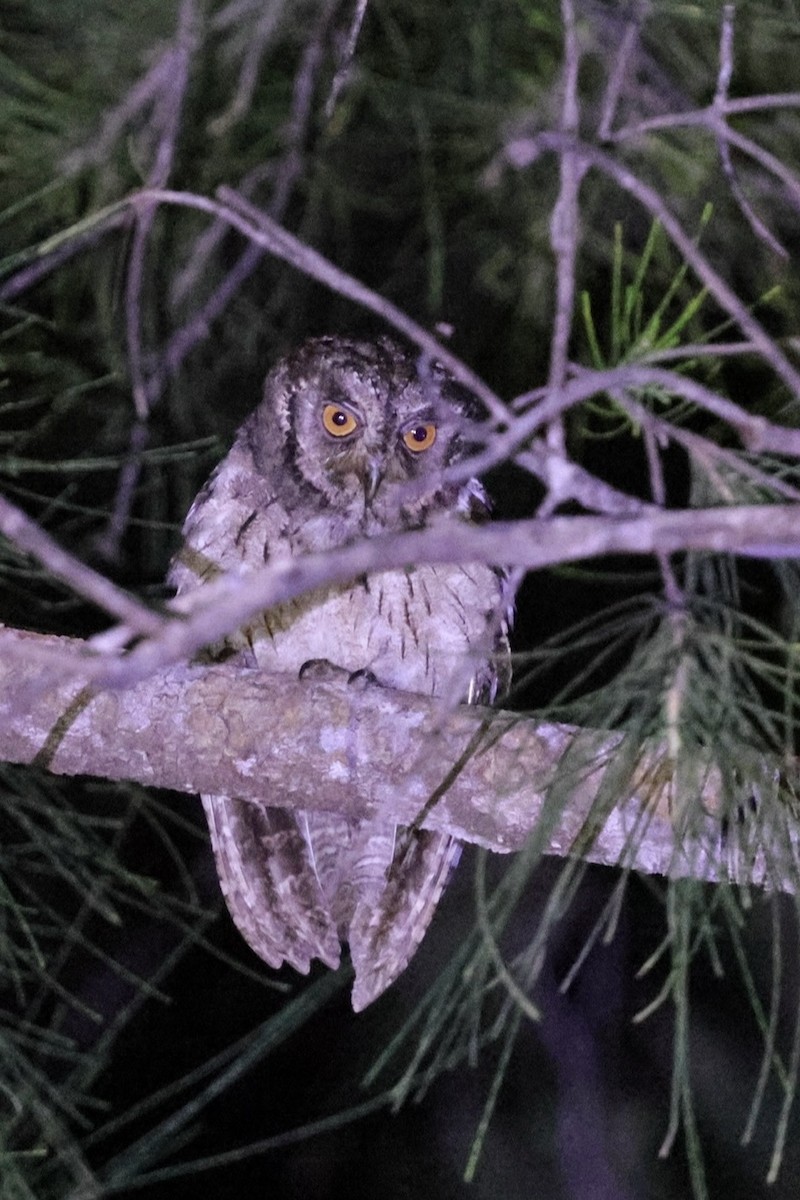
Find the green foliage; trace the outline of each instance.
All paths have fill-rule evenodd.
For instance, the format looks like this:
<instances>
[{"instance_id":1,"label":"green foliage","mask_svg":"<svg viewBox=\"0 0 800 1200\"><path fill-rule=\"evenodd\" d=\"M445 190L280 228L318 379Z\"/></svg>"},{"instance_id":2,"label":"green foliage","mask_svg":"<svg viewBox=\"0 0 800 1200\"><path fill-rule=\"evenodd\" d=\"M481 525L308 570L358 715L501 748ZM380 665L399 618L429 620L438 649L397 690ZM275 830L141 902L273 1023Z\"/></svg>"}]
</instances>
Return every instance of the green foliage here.
<instances>
[{"instance_id":1,"label":"green foliage","mask_svg":"<svg viewBox=\"0 0 800 1200\"><path fill-rule=\"evenodd\" d=\"M624 283L624 255L621 225L615 226L611 275L610 307L607 313L609 347L607 354L603 353L591 307L591 294L585 291L581 298L583 322L592 364L598 370L609 366L644 361L651 352L679 348L686 340L706 298L705 288L687 297L675 312L676 300L684 289L688 272L685 262L679 265L661 298L652 311L645 312L645 305L653 301L648 276L653 272L657 250L664 251L664 237L659 223L655 221L643 246L633 258L631 281ZM702 215L701 230L711 219L710 208Z\"/></svg>"}]
</instances>

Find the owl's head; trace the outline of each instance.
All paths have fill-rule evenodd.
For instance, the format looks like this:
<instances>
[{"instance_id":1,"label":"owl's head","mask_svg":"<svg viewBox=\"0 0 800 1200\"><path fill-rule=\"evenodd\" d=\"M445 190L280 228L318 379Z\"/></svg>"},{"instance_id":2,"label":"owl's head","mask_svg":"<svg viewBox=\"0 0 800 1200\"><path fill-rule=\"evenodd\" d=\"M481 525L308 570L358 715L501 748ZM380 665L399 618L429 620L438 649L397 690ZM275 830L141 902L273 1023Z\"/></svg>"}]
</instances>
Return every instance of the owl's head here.
<instances>
[{"instance_id":1,"label":"owl's head","mask_svg":"<svg viewBox=\"0 0 800 1200\"><path fill-rule=\"evenodd\" d=\"M308 342L284 360L266 378L264 400L254 416L253 439L256 461L268 475L275 468L278 449L284 466L310 500L315 493L320 507L334 510L362 531L419 526L432 510L458 507L464 486L445 484L444 469L464 456L470 442L471 398L436 364L421 364L421 359L385 337L373 343L324 336Z\"/></svg>"}]
</instances>

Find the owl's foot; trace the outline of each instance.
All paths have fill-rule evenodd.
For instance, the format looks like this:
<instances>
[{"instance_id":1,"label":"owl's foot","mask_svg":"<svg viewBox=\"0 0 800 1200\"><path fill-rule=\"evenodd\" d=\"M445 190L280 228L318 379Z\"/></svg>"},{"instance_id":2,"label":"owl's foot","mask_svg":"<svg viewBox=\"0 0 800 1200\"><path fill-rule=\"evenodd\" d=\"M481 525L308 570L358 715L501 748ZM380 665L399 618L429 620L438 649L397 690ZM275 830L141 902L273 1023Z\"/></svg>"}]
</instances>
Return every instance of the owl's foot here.
<instances>
[{"instance_id":1,"label":"owl's foot","mask_svg":"<svg viewBox=\"0 0 800 1200\"><path fill-rule=\"evenodd\" d=\"M360 691L365 691L374 686L383 687L381 682L369 668L362 668L349 674L348 681L348 685Z\"/></svg>"},{"instance_id":2,"label":"owl's foot","mask_svg":"<svg viewBox=\"0 0 800 1200\"><path fill-rule=\"evenodd\" d=\"M298 678L303 681L320 682L336 682L345 683L357 690L362 691L374 686L383 686L380 681L369 668L363 668L350 672L326 659L322 658L308 659L302 664L298 673Z\"/></svg>"},{"instance_id":3,"label":"owl's foot","mask_svg":"<svg viewBox=\"0 0 800 1200\"><path fill-rule=\"evenodd\" d=\"M752 823L759 810L759 798L754 789L747 797L737 803L733 814L724 814L720 821L720 844L723 849L728 847L729 843L736 841L737 833L745 826Z\"/></svg>"},{"instance_id":4,"label":"owl's foot","mask_svg":"<svg viewBox=\"0 0 800 1200\"><path fill-rule=\"evenodd\" d=\"M298 678L303 681L330 682L338 681L343 682L349 680L350 673L341 667L324 658L314 658L306 661L301 666L298 673Z\"/></svg>"}]
</instances>

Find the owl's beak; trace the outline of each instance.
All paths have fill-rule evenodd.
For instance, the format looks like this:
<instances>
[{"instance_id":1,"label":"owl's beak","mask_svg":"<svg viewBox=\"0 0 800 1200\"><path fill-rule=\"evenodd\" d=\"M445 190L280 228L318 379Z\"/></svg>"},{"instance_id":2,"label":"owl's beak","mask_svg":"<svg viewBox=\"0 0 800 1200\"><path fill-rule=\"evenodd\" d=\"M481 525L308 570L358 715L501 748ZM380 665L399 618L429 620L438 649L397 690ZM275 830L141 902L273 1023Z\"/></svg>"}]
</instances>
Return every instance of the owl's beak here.
<instances>
[{"instance_id":1,"label":"owl's beak","mask_svg":"<svg viewBox=\"0 0 800 1200\"><path fill-rule=\"evenodd\" d=\"M365 502L368 504L372 501L380 485L384 474L383 465L380 461L369 459L364 476L364 484Z\"/></svg>"}]
</instances>

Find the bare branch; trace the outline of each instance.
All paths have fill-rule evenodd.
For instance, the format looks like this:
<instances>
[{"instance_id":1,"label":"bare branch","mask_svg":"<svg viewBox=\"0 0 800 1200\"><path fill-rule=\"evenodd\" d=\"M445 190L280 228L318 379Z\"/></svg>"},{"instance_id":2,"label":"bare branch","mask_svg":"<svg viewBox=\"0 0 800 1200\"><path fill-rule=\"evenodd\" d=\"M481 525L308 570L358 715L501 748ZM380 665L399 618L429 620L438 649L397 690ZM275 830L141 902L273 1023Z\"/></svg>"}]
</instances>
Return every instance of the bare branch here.
<instances>
[{"instance_id":1,"label":"bare branch","mask_svg":"<svg viewBox=\"0 0 800 1200\"><path fill-rule=\"evenodd\" d=\"M641 513L647 510L649 506L636 497L623 492L595 476L560 452L551 450L544 441L535 440L524 450L514 453L513 462L541 480L547 489L550 510L571 500L577 501L587 510L617 515Z\"/></svg>"},{"instance_id":2,"label":"bare branch","mask_svg":"<svg viewBox=\"0 0 800 1200\"><path fill-rule=\"evenodd\" d=\"M140 645L116 665L108 663L102 676L104 682L129 681L224 637L255 614L300 593L333 582L345 582L375 571L426 562L497 563L534 570L560 563L615 554L670 554L692 549L770 558L800 557L800 513L795 505L772 505L651 512L635 517L556 517L514 522L498 522L481 527L445 520L425 530L375 537L329 552L272 564L247 576L225 576L182 598L194 609L185 621L172 623L158 639Z\"/></svg>"},{"instance_id":3,"label":"bare branch","mask_svg":"<svg viewBox=\"0 0 800 1200\"><path fill-rule=\"evenodd\" d=\"M194 0L181 0L175 46L169 57L169 70L153 99L152 127L157 137L147 181L150 187L164 187L168 181L173 164L182 108L189 79L189 68L195 40L193 30L195 21ZM146 253L157 205L143 205L136 208L137 218L126 278L126 329L134 405L138 419L143 422L149 413L148 390L142 360L142 301Z\"/></svg>"},{"instance_id":4,"label":"bare branch","mask_svg":"<svg viewBox=\"0 0 800 1200\"><path fill-rule=\"evenodd\" d=\"M566 379L574 307L576 267L580 229L578 198L581 180L585 170L580 158L568 151L559 156L560 183L558 196L552 211L550 226L550 241L556 265L556 298L548 380L550 388L562 387ZM579 127L578 79L580 55L573 0L562 0L561 8L564 31L564 65L562 81L562 106L560 127L563 133L575 137ZM565 437L561 419L554 419L548 426L547 443L552 450L563 453L565 448ZM543 512L554 498L547 497Z\"/></svg>"},{"instance_id":5,"label":"bare branch","mask_svg":"<svg viewBox=\"0 0 800 1200\"><path fill-rule=\"evenodd\" d=\"M625 31L615 54L613 65L609 73L609 79L604 92L598 129L598 139L602 142L609 140L614 119L625 79L632 61L635 47L639 39L642 24L646 14L646 6L641 0L634 5L625 25Z\"/></svg>"},{"instance_id":6,"label":"bare branch","mask_svg":"<svg viewBox=\"0 0 800 1200\"><path fill-rule=\"evenodd\" d=\"M601 517L556 517L478 526L446 519L425 530L374 537L332 551L276 562L248 575L227 574L180 598L180 609L187 614L165 624L159 632L123 656L110 652L95 655L90 662L75 659L71 666L86 673L100 686L126 687L224 637L258 613L308 590L386 569L406 567L409 563L478 562L531 569L616 553L668 555L692 549L759 557L800 557L800 523L797 505L765 505L662 512L654 508L639 516ZM71 665L56 654L52 665L61 671ZM111 638L113 651L121 638Z\"/></svg>"},{"instance_id":7,"label":"bare branch","mask_svg":"<svg viewBox=\"0 0 800 1200\"><path fill-rule=\"evenodd\" d=\"M447 472L454 481L481 474L493 466L510 459L557 416L592 396L605 392L615 395L622 405L626 390L639 391L658 389L668 395L677 396L731 425L748 451L770 451L783 456L800 456L800 432L753 415L718 393L683 374L656 367L624 364L605 371L580 369L578 375L564 386L549 393L539 388L515 398L510 405L520 414L505 430L491 433L485 449Z\"/></svg>"},{"instance_id":8,"label":"bare branch","mask_svg":"<svg viewBox=\"0 0 800 1200\"><path fill-rule=\"evenodd\" d=\"M587 166L595 167L611 178L623 190L638 200L651 215L658 219L682 256L721 306L736 322L757 351L783 381L793 396L800 396L800 375L731 287L713 267L666 205L656 189L635 176L629 168L619 163L610 155L592 146L576 142L559 133L544 133L531 137L516 138L508 143L502 153L505 161L519 170L529 166L544 152L553 152L560 155L568 151L579 155ZM490 180L497 173L496 163L489 173Z\"/></svg>"},{"instance_id":9,"label":"bare branch","mask_svg":"<svg viewBox=\"0 0 800 1200\"><path fill-rule=\"evenodd\" d=\"M660 444L666 444L671 441L683 447L695 462L704 470L710 472L720 466L747 480L767 494L771 493L793 502L800 502L800 490L784 480L778 473L769 474L740 454L655 415L628 396L616 396L617 401L630 415L637 424L657 435ZM720 494L728 503L736 503L729 489L720 489Z\"/></svg>"},{"instance_id":10,"label":"bare branch","mask_svg":"<svg viewBox=\"0 0 800 1200\"><path fill-rule=\"evenodd\" d=\"M357 43L368 5L368 0L355 0L354 10L347 30L341 41L337 56L338 62L328 98L325 105L324 111L326 119L330 120L334 113L339 96L350 78Z\"/></svg>"},{"instance_id":11,"label":"bare branch","mask_svg":"<svg viewBox=\"0 0 800 1200\"><path fill-rule=\"evenodd\" d=\"M130 223L130 212L119 210L119 206L115 206L115 210L98 221L95 214L80 224L86 228L73 228L68 236L57 235L32 251L23 251L16 259L25 263L0 285L0 302L7 302L22 294L42 279L71 259L96 243L110 231ZM7 269L13 265L13 259L7 265Z\"/></svg>"},{"instance_id":12,"label":"bare branch","mask_svg":"<svg viewBox=\"0 0 800 1200\"><path fill-rule=\"evenodd\" d=\"M153 104L165 86L169 86L175 63L176 47L171 42L140 80L134 84L120 102L106 114L99 131L86 146L71 151L63 161L62 167L66 174L76 173L88 166L103 162L109 155L113 146L121 137L126 129L134 125L144 111Z\"/></svg>"},{"instance_id":13,"label":"bare branch","mask_svg":"<svg viewBox=\"0 0 800 1200\"><path fill-rule=\"evenodd\" d=\"M109 561L118 560L121 540L127 526L141 469L141 454L147 440L150 408L148 383L144 366L142 318L147 253L157 206L151 205L137 210L125 281L125 320L129 370L136 421L131 432L127 456L120 475L110 520L96 545ZM195 0L181 0L174 48L166 56L169 66L152 98L151 126L157 137L147 181L153 187L165 186L169 178L174 159L182 109L188 84L191 58L195 45Z\"/></svg>"},{"instance_id":14,"label":"bare branch","mask_svg":"<svg viewBox=\"0 0 800 1200\"><path fill-rule=\"evenodd\" d=\"M688 342L677 346L658 347L644 352L638 360L639 365L657 364L668 362L686 362L700 358L716 360L755 354L756 350L753 344L747 341L738 341L729 343L717 342L695 343Z\"/></svg>"},{"instance_id":15,"label":"bare branch","mask_svg":"<svg viewBox=\"0 0 800 1200\"><path fill-rule=\"evenodd\" d=\"M520 848L540 817L551 778L565 754L579 752L570 785L570 799L549 835L546 852L566 856L597 814L592 808L605 766L619 749L622 736L524 720L515 715L463 707L447 713L439 701L377 687L364 690L331 683L309 683L226 666L174 668L122 692L95 692L87 674L44 692L37 687L40 666L34 653L31 666L23 650L41 643L80 662L83 644L7 630L0 633L0 754L6 761L38 764L57 774L86 774L191 792L232 794L260 803L290 808L325 809L354 817L380 809L413 826L424 810L424 827L447 830L459 838L502 852ZM630 793L604 822L584 855L592 861L629 866L641 871L716 880L732 877L791 889L793 878L767 878L764 854L732 856L720 844L720 782L713 773L704 779L701 800L709 816L699 818L680 843L668 813L672 792L662 750L654 749L642 764Z\"/></svg>"},{"instance_id":16,"label":"bare branch","mask_svg":"<svg viewBox=\"0 0 800 1200\"><path fill-rule=\"evenodd\" d=\"M217 138L227 133L242 116L249 111L258 80L261 65L277 29L284 10L283 0L272 0L261 8L257 18L249 29L247 43L240 67L236 88L228 107L208 124L209 133Z\"/></svg>"},{"instance_id":17,"label":"bare branch","mask_svg":"<svg viewBox=\"0 0 800 1200\"><path fill-rule=\"evenodd\" d=\"M726 101L726 110L727 114L748 113L779 108L800 108L800 92L792 93L777 93L748 97L741 97Z\"/></svg>"},{"instance_id":18,"label":"bare branch","mask_svg":"<svg viewBox=\"0 0 800 1200\"><path fill-rule=\"evenodd\" d=\"M758 163L782 182L786 188L788 198L796 209L800 204L800 182L795 174L778 158L756 142L730 127L723 116L733 112L753 111L760 107L771 107L771 105L758 105L756 101L763 98L756 97L743 101L729 101L720 109L712 107L685 113L666 114L648 119L610 134L607 140L612 143L620 143L640 137L645 134L662 130L694 126L703 128L718 140L729 142L743 153ZM800 96L783 98L792 102L777 107L800 107Z\"/></svg>"},{"instance_id":19,"label":"bare branch","mask_svg":"<svg viewBox=\"0 0 800 1200\"><path fill-rule=\"evenodd\" d=\"M146 189L128 198L131 205L153 201L197 209L223 219L256 244L342 295L374 312L447 368L457 380L474 392L497 420L507 421L508 412L501 399L476 375L427 331L389 301L337 267L322 255L295 237L266 215L229 189L221 188L219 202L199 195L163 189Z\"/></svg>"},{"instance_id":20,"label":"bare branch","mask_svg":"<svg viewBox=\"0 0 800 1200\"><path fill-rule=\"evenodd\" d=\"M56 578L67 584L74 592L85 597L102 609L125 623L129 630L140 635L157 635L164 625L164 619L98 573L64 550L35 522L0 495L0 530L12 544L22 551L35 557Z\"/></svg>"},{"instance_id":21,"label":"bare branch","mask_svg":"<svg viewBox=\"0 0 800 1200\"><path fill-rule=\"evenodd\" d=\"M311 122L316 82L324 60L325 38L338 0L329 0L320 12L312 35L307 40L294 80L290 113L284 131L284 148L277 163L271 164L274 183L268 214L278 221L283 215L303 166L303 149ZM265 247L253 242L243 252L203 304L169 339L149 380L149 397L151 404L158 398L167 380L175 375L192 349L208 336L210 328L264 257ZM207 257L219 245L229 223L219 218L211 228L195 240L191 259L173 285L172 299L175 304L190 291ZM241 182L240 193L247 197L266 172L262 163Z\"/></svg>"},{"instance_id":22,"label":"bare branch","mask_svg":"<svg viewBox=\"0 0 800 1200\"><path fill-rule=\"evenodd\" d=\"M745 195L739 182L730 153L730 140L726 136L725 110L729 97L729 89L733 71L733 56L735 4L724 4L720 37L719 66L717 88L711 110L715 116L714 127L721 164L733 197L756 235L762 239L776 254L785 259L789 257L788 252L760 219Z\"/></svg>"}]
</instances>

